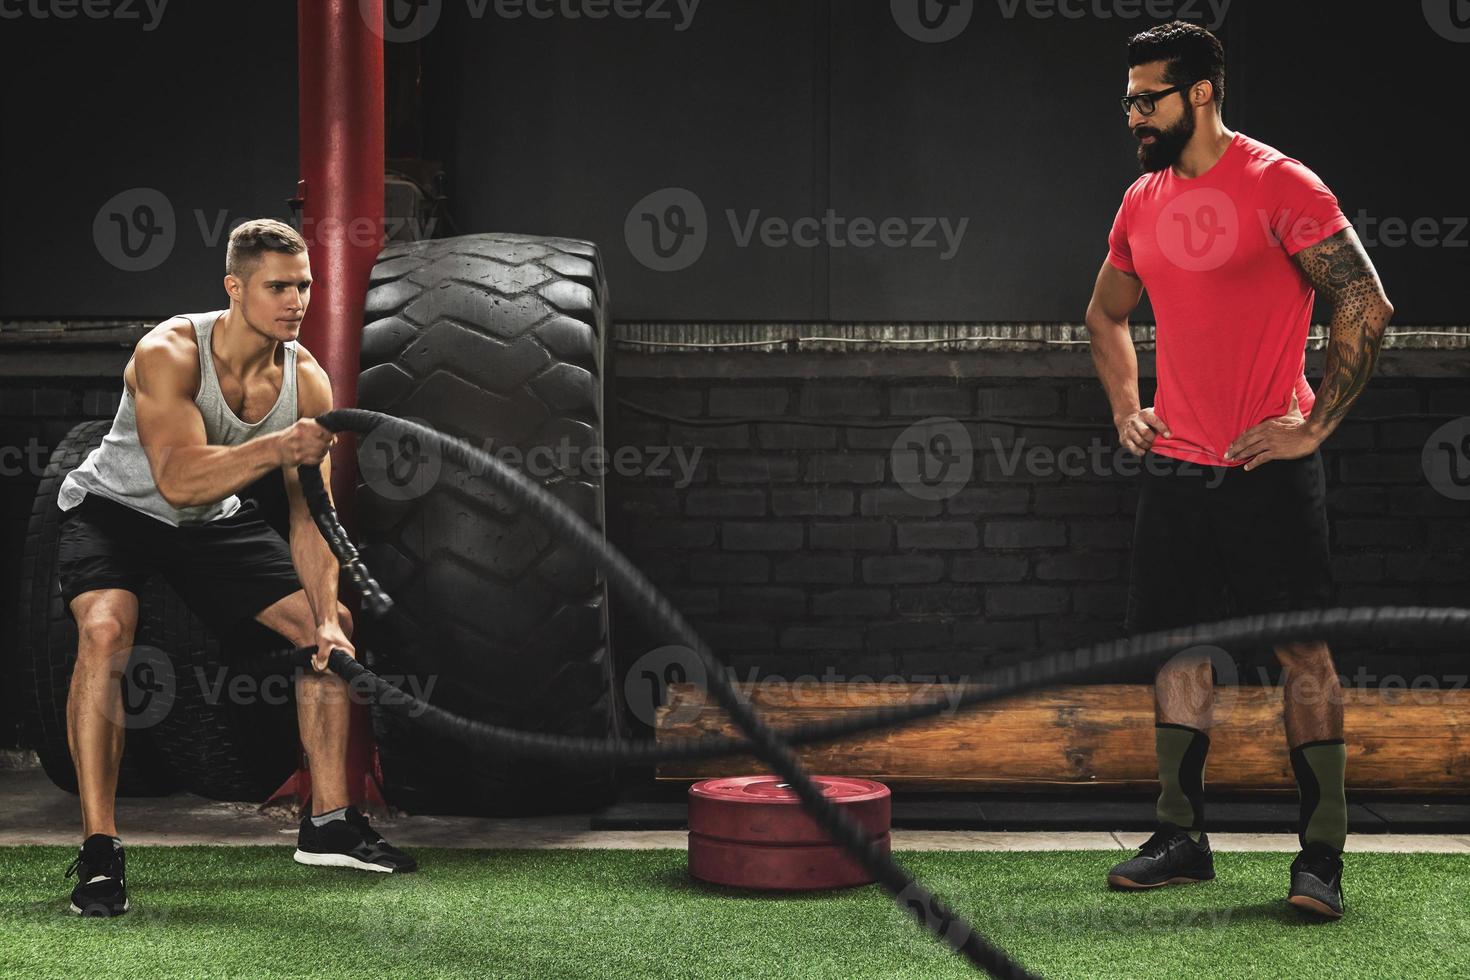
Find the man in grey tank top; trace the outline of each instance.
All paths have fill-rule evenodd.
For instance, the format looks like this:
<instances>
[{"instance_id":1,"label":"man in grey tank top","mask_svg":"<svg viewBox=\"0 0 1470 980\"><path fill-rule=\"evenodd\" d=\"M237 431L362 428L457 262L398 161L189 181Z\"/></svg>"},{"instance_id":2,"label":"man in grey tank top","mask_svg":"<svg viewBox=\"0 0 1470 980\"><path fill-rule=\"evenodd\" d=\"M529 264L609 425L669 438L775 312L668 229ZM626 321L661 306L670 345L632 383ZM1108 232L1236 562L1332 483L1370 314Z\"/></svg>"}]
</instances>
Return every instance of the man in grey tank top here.
<instances>
[{"instance_id":1,"label":"man in grey tank top","mask_svg":"<svg viewBox=\"0 0 1470 980\"><path fill-rule=\"evenodd\" d=\"M311 271L305 242L291 226L267 219L240 225L229 237L224 285L230 301L228 310L170 318L140 340L124 372L125 389L113 425L103 443L64 481L56 500L62 515L58 551L61 592L78 627L79 641L67 707L68 734L78 778L84 841L73 869L79 876L70 907L79 914L112 916L128 910L123 849L115 823L114 800L124 735L120 721L120 677L133 644L142 584L159 573L210 628L223 635L252 617L298 647L315 646L318 672L333 647L353 653L351 616L337 598L339 565L311 518L295 471L299 464L318 464L329 488L332 434L313 419L333 407L327 373L296 339L310 299ZM312 812L301 819L297 862L391 873L416 870L414 860L383 840L349 801L346 759L350 704L343 681L328 672L301 676L296 688L300 734L312 771ZM279 471L289 505L289 543L265 522L253 501L243 506L236 492Z\"/></svg>"}]
</instances>

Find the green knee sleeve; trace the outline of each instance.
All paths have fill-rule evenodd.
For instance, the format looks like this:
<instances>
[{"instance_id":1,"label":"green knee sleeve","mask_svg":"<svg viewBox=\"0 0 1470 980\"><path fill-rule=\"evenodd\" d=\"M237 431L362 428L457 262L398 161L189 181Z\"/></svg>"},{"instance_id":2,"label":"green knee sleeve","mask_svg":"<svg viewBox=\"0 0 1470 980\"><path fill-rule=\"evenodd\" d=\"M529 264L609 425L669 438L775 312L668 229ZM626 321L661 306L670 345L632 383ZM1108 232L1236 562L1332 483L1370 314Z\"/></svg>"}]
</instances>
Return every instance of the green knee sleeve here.
<instances>
[{"instance_id":1,"label":"green knee sleeve","mask_svg":"<svg viewBox=\"0 0 1470 980\"><path fill-rule=\"evenodd\" d=\"M1310 842L1325 843L1340 852L1344 849L1347 829L1347 815L1345 789L1346 748L1342 739L1305 743L1292 749L1290 756L1300 796L1299 840L1303 849Z\"/></svg>"},{"instance_id":2,"label":"green knee sleeve","mask_svg":"<svg viewBox=\"0 0 1470 980\"><path fill-rule=\"evenodd\" d=\"M1156 805L1156 814L1159 821L1175 824L1190 832L1190 836L1197 842L1204 825L1203 794L1203 773L1210 740L1205 732L1184 725L1157 723L1155 728L1161 792Z\"/></svg>"}]
</instances>

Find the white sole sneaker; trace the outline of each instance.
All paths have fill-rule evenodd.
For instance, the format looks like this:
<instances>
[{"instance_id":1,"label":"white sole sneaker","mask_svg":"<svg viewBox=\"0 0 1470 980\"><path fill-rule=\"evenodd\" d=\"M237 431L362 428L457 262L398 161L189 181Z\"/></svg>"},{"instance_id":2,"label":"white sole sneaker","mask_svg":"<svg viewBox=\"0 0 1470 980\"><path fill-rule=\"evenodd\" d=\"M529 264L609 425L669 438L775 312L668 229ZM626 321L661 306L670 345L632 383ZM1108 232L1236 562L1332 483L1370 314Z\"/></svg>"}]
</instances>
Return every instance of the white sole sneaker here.
<instances>
[{"instance_id":1,"label":"white sole sneaker","mask_svg":"<svg viewBox=\"0 0 1470 980\"><path fill-rule=\"evenodd\" d=\"M307 852L297 848L294 854L294 860L304 865L326 867L337 867L381 873L392 873L394 869L362 861L345 854Z\"/></svg>"}]
</instances>

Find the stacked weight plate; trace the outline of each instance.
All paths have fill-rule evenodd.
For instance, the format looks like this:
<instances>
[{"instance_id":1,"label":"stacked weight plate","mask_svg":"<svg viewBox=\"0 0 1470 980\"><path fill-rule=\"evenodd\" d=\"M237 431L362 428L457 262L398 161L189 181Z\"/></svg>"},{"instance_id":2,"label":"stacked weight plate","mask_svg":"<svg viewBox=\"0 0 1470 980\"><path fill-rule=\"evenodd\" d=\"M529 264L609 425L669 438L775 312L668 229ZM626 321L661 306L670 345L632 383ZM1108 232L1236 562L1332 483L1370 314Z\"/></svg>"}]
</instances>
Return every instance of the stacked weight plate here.
<instances>
[{"instance_id":1,"label":"stacked weight plate","mask_svg":"<svg viewBox=\"0 0 1470 980\"><path fill-rule=\"evenodd\" d=\"M689 795L689 869L694 878L717 884L754 889L811 890L839 888L871 883L871 878L808 815L794 792L777 775L712 778L692 785ZM813 776L829 800L844 810L887 853L890 847L891 795L886 785L860 778Z\"/></svg>"}]
</instances>

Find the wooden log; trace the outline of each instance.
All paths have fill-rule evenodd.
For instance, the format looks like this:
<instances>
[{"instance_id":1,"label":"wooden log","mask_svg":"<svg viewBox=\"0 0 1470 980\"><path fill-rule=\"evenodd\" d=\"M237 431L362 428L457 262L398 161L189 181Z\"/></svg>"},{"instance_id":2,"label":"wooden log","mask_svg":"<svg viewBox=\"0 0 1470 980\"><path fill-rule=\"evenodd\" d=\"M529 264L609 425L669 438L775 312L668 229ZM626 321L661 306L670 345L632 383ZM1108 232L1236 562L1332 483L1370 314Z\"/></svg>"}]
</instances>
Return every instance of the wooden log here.
<instances>
[{"instance_id":1,"label":"wooden log","mask_svg":"<svg viewBox=\"0 0 1470 980\"><path fill-rule=\"evenodd\" d=\"M1061 686L890 729L797 749L802 763L813 773L867 777L907 789L985 791L1063 790L1156 791L1153 688L1145 685ZM1446 795L1470 792L1470 691L1346 689L1343 693L1349 791ZM1219 687L1205 783L1211 792L1296 792L1282 720L1282 690L1274 687ZM958 697L959 689L929 684L741 685L762 717L776 728L790 728L882 705ZM663 740L739 734L727 717L697 685L675 684L657 714L656 737ZM656 773L661 780L690 780L769 771L752 757L661 762Z\"/></svg>"}]
</instances>

